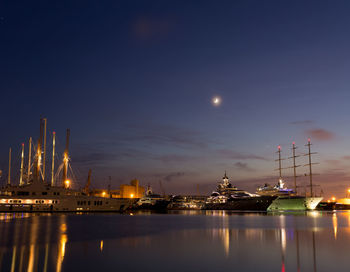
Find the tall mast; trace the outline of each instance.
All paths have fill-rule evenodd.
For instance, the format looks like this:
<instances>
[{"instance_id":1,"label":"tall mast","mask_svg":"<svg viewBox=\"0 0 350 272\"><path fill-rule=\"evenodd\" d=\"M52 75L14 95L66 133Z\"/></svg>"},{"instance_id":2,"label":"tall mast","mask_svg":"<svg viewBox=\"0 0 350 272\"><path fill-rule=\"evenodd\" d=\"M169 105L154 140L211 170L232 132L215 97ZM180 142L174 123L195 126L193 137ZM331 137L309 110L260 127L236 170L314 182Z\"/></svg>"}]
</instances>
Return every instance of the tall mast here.
<instances>
[{"instance_id":1,"label":"tall mast","mask_svg":"<svg viewBox=\"0 0 350 272\"><path fill-rule=\"evenodd\" d=\"M308 162L309 170L310 186L310 191L311 197L313 196L313 192L312 175L312 167L311 154L315 154L313 153L311 153L311 140L312 139L308 138L308 142L306 146L308 147L308 155L307 153L309 160L309 164Z\"/></svg>"},{"instance_id":2,"label":"tall mast","mask_svg":"<svg viewBox=\"0 0 350 272\"><path fill-rule=\"evenodd\" d=\"M52 158L52 162L51 177L51 186L54 186L54 167L55 151L55 130L53 133L53 143Z\"/></svg>"},{"instance_id":3,"label":"tall mast","mask_svg":"<svg viewBox=\"0 0 350 272\"><path fill-rule=\"evenodd\" d=\"M42 119L40 119L40 138L39 136L37 147L35 159L34 178L34 180L39 181L40 179L41 161L41 145L42 141L43 131Z\"/></svg>"},{"instance_id":4,"label":"tall mast","mask_svg":"<svg viewBox=\"0 0 350 272\"><path fill-rule=\"evenodd\" d=\"M24 143L22 143L22 147L21 158L21 162L20 175L20 179L19 184L20 186L23 185L23 172L24 156Z\"/></svg>"},{"instance_id":5,"label":"tall mast","mask_svg":"<svg viewBox=\"0 0 350 272\"><path fill-rule=\"evenodd\" d=\"M9 150L9 161L8 176L8 180L7 184L10 185L11 185L11 147Z\"/></svg>"},{"instance_id":6,"label":"tall mast","mask_svg":"<svg viewBox=\"0 0 350 272\"><path fill-rule=\"evenodd\" d=\"M281 147L279 144L278 148L278 152L277 150L278 156L278 160L279 166L278 171L279 169L279 178L281 181L282 177L282 171L281 156Z\"/></svg>"},{"instance_id":7,"label":"tall mast","mask_svg":"<svg viewBox=\"0 0 350 272\"><path fill-rule=\"evenodd\" d=\"M29 141L29 148L28 163L28 169L27 178L27 182L29 182L30 178L31 171L30 173L31 166L31 149L32 143L32 139L30 136Z\"/></svg>"},{"instance_id":8,"label":"tall mast","mask_svg":"<svg viewBox=\"0 0 350 272\"><path fill-rule=\"evenodd\" d=\"M43 118L44 128L44 134L43 151L43 171L42 169L43 176L44 181L45 179L45 170L46 154L46 135L47 119L45 118Z\"/></svg>"},{"instance_id":9,"label":"tall mast","mask_svg":"<svg viewBox=\"0 0 350 272\"><path fill-rule=\"evenodd\" d=\"M64 187L65 185L65 181L67 180L68 164L69 158L68 153L69 143L70 131L71 130L67 129L66 136L66 144L64 153L63 158L63 168L62 183Z\"/></svg>"},{"instance_id":10,"label":"tall mast","mask_svg":"<svg viewBox=\"0 0 350 272\"><path fill-rule=\"evenodd\" d=\"M296 152L297 147L295 146L295 142L293 142L292 145L292 157L291 157L293 160L293 172L294 176L293 174L294 180L294 191L297 195L297 184L296 180L297 180L296 168L300 166L301 165L296 165L296 158L300 156L297 156L295 150Z\"/></svg>"}]
</instances>

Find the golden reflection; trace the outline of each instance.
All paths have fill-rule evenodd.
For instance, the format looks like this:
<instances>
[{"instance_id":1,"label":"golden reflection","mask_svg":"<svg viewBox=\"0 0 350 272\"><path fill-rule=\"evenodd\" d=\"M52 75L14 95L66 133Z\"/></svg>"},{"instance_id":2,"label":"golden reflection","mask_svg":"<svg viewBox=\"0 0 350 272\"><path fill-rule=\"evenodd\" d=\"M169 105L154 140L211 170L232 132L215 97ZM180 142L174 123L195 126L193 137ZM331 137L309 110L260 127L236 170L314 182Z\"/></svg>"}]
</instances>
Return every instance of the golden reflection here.
<instances>
[{"instance_id":1,"label":"golden reflection","mask_svg":"<svg viewBox=\"0 0 350 272\"><path fill-rule=\"evenodd\" d=\"M337 239L337 233L338 225L337 214L335 213L333 213L332 219L333 227L334 235L334 239Z\"/></svg>"},{"instance_id":2,"label":"golden reflection","mask_svg":"<svg viewBox=\"0 0 350 272\"><path fill-rule=\"evenodd\" d=\"M37 240L38 227L38 223L39 217L35 216L33 217L32 218L30 234L30 249L28 265L27 271L29 272L36 271L34 270L35 252L35 247Z\"/></svg>"},{"instance_id":3,"label":"golden reflection","mask_svg":"<svg viewBox=\"0 0 350 272\"><path fill-rule=\"evenodd\" d=\"M16 254L17 248L15 245L13 248L12 258L11 267L11 272L14 272L15 271L16 259Z\"/></svg>"},{"instance_id":4,"label":"golden reflection","mask_svg":"<svg viewBox=\"0 0 350 272\"><path fill-rule=\"evenodd\" d=\"M103 247L104 243L102 239L100 242L100 251L102 252L103 251Z\"/></svg>"},{"instance_id":5,"label":"golden reflection","mask_svg":"<svg viewBox=\"0 0 350 272\"><path fill-rule=\"evenodd\" d=\"M52 226L52 219L44 214L37 215L33 213L28 216L27 214L11 214L1 214L3 222L0 233L0 245L7 245L11 240L12 248L0 247L0 271L26 271L30 272L39 271L61 271L64 258L66 254L66 248L68 240L67 230L66 215L60 215L58 223ZM58 240L54 245L51 240L51 233L53 229L58 230ZM6 269L4 270L2 259L6 255L5 264ZM53 264L57 268L51 267L51 259L58 262ZM15 219L14 224L8 224L7 221ZM27 217L32 217L23 221L22 219ZM56 246L58 251L51 249ZM13 225L14 230L11 231Z\"/></svg>"},{"instance_id":6,"label":"golden reflection","mask_svg":"<svg viewBox=\"0 0 350 272\"><path fill-rule=\"evenodd\" d=\"M48 262L49 250L49 246L51 231L51 217L52 216L48 217L47 225L46 229L47 229L45 240L45 255L44 266L43 271L46 272L47 270Z\"/></svg>"},{"instance_id":7,"label":"golden reflection","mask_svg":"<svg viewBox=\"0 0 350 272\"><path fill-rule=\"evenodd\" d=\"M311 211L306 214L310 215L312 217L316 218L320 216L320 213L317 211Z\"/></svg>"},{"instance_id":8,"label":"golden reflection","mask_svg":"<svg viewBox=\"0 0 350 272\"><path fill-rule=\"evenodd\" d=\"M32 272L33 271L34 263L35 246L36 245L30 245L29 259L28 264L28 268L27 270L28 272Z\"/></svg>"},{"instance_id":9,"label":"golden reflection","mask_svg":"<svg viewBox=\"0 0 350 272\"><path fill-rule=\"evenodd\" d=\"M25 247L23 244L21 247L20 257L19 266L19 271L22 271L23 263L23 259L24 255Z\"/></svg>"},{"instance_id":10,"label":"golden reflection","mask_svg":"<svg viewBox=\"0 0 350 272\"><path fill-rule=\"evenodd\" d=\"M68 240L68 238L65 232L67 231L66 219L66 215L62 215L60 219L60 232L58 250L57 263L56 267L56 271L59 272L61 271L62 265L64 258L65 254L66 244Z\"/></svg>"}]
</instances>

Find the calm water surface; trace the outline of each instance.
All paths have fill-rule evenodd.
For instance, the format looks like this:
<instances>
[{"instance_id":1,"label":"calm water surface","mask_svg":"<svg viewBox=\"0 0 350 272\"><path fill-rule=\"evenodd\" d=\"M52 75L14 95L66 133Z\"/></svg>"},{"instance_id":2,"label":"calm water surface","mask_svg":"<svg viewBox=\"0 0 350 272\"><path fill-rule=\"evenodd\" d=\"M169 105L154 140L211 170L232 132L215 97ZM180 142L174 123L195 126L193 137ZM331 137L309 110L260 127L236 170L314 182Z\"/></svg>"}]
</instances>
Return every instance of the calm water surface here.
<instances>
[{"instance_id":1,"label":"calm water surface","mask_svg":"<svg viewBox=\"0 0 350 272\"><path fill-rule=\"evenodd\" d=\"M0 214L0 271L172 271L322 271L350 271L350 212L319 212L272 214L261 213L236 213L212 211L208 212L183 212L168 214L149 214L145 213L129 214Z\"/></svg>"}]
</instances>

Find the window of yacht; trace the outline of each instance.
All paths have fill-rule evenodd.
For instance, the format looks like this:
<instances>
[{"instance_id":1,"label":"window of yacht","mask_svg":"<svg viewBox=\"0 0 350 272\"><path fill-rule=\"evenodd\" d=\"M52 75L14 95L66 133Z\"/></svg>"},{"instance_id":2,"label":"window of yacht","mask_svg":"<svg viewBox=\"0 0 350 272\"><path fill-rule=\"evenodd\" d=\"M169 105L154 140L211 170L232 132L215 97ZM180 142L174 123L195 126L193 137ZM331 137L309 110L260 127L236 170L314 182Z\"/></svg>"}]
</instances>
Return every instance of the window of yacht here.
<instances>
[{"instance_id":1,"label":"window of yacht","mask_svg":"<svg viewBox=\"0 0 350 272\"><path fill-rule=\"evenodd\" d=\"M23 195L24 196L30 195L29 194L29 192L25 191L18 191L17 194L19 196Z\"/></svg>"},{"instance_id":2,"label":"window of yacht","mask_svg":"<svg viewBox=\"0 0 350 272\"><path fill-rule=\"evenodd\" d=\"M47 195L47 192L42 192L42 195Z\"/></svg>"}]
</instances>

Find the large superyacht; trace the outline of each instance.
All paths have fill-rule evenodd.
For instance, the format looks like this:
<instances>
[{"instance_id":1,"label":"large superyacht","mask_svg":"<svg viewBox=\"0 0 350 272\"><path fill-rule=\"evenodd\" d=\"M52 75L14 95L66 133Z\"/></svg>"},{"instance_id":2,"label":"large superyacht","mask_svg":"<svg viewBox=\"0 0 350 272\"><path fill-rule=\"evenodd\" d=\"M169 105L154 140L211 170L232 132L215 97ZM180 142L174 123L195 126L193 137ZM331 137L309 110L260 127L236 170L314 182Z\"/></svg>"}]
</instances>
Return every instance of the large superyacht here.
<instances>
[{"instance_id":1,"label":"large superyacht","mask_svg":"<svg viewBox=\"0 0 350 272\"><path fill-rule=\"evenodd\" d=\"M11 148L9 155L9 170L7 184L0 189L0 212L67 212L106 211L123 211L133 204L137 199L131 199L92 196L89 192L90 174L87 185L83 190L75 190L71 189L71 181L68 177L68 166L69 158L68 154L69 136L69 128L67 131L65 150L63 156L62 173L62 177L59 182L55 182L54 166L55 150L55 132L53 132L51 182L45 179L46 136L46 119L41 119L40 126L40 136L35 150L34 163L31 165L31 159L32 139L29 140L29 148L27 172L25 181L24 174L24 144L22 144L21 161L20 177L18 185L14 185L11 181Z\"/></svg>"},{"instance_id":2,"label":"large superyacht","mask_svg":"<svg viewBox=\"0 0 350 272\"><path fill-rule=\"evenodd\" d=\"M212 193L210 197L207 198L204 209L211 210L229 210L252 211L266 211L271 204L278 196L264 195L252 194L244 190L240 190L229 182L226 172L225 173L222 183L218 183L217 190Z\"/></svg>"},{"instance_id":3,"label":"large superyacht","mask_svg":"<svg viewBox=\"0 0 350 272\"><path fill-rule=\"evenodd\" d=\"M315 195L313 191L312 176L311 147L311 142L309 138L307 145L308 151L307 155L309 159L309 163L305 166L309 166L310 188L310 196L303 196L297 194L297 190L296 177L297 179L296 170L297 166L295 160L297 156L295 154L296 147L294 141L292 147L293 155L291 158L293 159L294 181L294 190L287 188L282 178L281 152L281 148L282 147L278 146L278 154L279 172L279 177L278 184L273 187L267 184L263 186L258 188L256 193L263 196L269 195L270 196L277 196L277 197L266 210L271 211L295 211L310 210L314 210L318 204L322 201L323 197L319 197Z\"/></svg>"}]
</instances>

